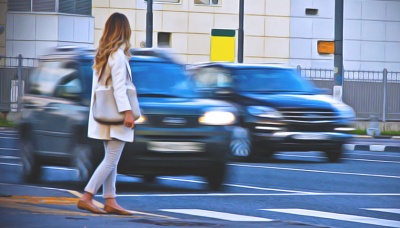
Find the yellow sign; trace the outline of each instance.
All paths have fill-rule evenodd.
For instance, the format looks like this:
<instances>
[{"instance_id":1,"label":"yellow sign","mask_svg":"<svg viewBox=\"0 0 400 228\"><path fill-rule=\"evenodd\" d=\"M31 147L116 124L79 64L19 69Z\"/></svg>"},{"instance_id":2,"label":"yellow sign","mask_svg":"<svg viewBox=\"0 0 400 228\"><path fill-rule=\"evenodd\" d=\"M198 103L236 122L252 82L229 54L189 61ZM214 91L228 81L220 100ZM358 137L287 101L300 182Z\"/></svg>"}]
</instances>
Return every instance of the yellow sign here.
<instances>
[{"instance_id":1,"label":"yellow sign","mask_svg":"<svg viewBox=\"0 0 400 228\"><path fill-rule=\"evenodd\" d=\"M213 29L211 35L211 42L210 61L221 61L234 62L235 58L235 30L234 30Z\"/></svg>"}]
</instances>

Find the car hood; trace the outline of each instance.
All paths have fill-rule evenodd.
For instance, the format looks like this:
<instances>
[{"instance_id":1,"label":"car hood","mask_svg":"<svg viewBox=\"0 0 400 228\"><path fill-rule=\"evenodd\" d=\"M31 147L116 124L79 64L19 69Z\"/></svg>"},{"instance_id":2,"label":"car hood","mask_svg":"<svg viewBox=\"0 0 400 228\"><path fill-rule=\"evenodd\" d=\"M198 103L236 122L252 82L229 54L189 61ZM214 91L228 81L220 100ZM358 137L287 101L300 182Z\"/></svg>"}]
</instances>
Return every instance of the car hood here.
<instances>
[{"instance_id":1,"label":"car hood","mask_svg":"<svg viewBox=\"0 0 400 228\"><path fill-rule=\"evenodd\" d=\"M230 104L226 102L222 101L208 99L188 98L148 98L144 97L139 99L139 103L140 107L145 114L149 114L172 115L170 114L179 115L203 115L206 111L215 110L224 110L229 111L236 112L236 109Z\"/></svg>"},{"instance_id":2,"label":"car hood","mask_svg":"<svg viewBox=\"0 0 400 228\"><path fill-rule=\"evenodd\" d=\"M314 95L292 94L266 94L248 93L244 93L239 95L244 99L247 106L254 105L263 105L271 107L277 109L305 108L316 109L334 109L337 102L327 95L320 95L312 94Z\"/></svg>"}]
</instances>

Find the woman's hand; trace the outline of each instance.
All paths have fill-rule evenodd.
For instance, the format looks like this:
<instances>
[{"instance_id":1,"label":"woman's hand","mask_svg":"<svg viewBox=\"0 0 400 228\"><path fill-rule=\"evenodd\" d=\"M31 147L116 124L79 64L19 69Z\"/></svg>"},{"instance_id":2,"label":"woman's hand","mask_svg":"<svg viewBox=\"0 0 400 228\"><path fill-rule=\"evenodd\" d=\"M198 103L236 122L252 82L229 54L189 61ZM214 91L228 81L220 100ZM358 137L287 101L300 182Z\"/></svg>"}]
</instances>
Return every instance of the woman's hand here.
<instances>
[{"instance_id":1,"label":"woman's hand","mask_svg":"<svg viewBox=\"0 0 400 228\"><path fill-rule=\"evenodd\" d=\"M125 115L124 126L128 127L129 128L134 129L135 125L134 122L134 118L131 110L127 110L126 112L125 110Z\"/></svg>"}]
</instances>

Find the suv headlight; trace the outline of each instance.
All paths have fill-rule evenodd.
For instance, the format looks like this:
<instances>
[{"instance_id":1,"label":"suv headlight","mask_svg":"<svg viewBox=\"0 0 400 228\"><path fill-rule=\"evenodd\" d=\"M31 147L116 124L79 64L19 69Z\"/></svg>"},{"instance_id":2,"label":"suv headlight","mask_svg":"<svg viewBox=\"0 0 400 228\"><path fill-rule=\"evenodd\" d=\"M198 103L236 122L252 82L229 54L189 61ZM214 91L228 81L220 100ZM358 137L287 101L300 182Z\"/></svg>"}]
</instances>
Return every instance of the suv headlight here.
<instances>
[{"instance_id":1,"label":"suv headlight","mask_svg":"<svg viewBox=\"0 0 400 228\"><path fill-rule=\"evenodd\" d=\"M139 119L138 119L133 123L136 124L143 124L147 123L147 119L146 116L145 116L142 114Z\"/></svg>"},{"instance_id":2,"label":"suv headlight","mask_svg":"<svg viewBox=\"0 0 400 228\"><path fill-rule=\"evenodd\" d=\"M247 109L250 114L254 116L268 118L281 118L283 117L281 113L275 109L267 107L261 106L251 106L247 107Z\"/></svg>"},{"instance_id":3,"label":"suv headlight","mask_svg":"<svg viewBox=\"0 0 400 228\"><path fill-rule=\"evenodd\" d=\"M337 108L339 112L339 116L342 118L351 119L355 118L355 113L353 109L349 106L344 104L343 104L336 105Z\"/></svg>"},{"instance_id":4,"label":"suv headlight","mask_svg":"<svg viewBox=\"0 0 400 228\"><path fill-rule=\"evenodd\" d=\"M199 123L206 125L230 125L235 123L236 119L235 115L231 112L225 111L208 111L202 116L198 119Z\"/></svg>"}]
</instances>

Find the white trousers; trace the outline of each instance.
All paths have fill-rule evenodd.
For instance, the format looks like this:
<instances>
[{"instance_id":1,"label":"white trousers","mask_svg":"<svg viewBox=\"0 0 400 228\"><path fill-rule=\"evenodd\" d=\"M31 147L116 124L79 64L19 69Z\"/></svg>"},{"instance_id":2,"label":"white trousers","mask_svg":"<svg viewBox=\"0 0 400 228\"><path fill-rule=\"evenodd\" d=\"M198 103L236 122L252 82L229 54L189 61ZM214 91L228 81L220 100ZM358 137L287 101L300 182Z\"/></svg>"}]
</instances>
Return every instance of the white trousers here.
<instances>
[{"instance_id":1,"label":"white trousers","mask_svg":"<svg viewBox=\"0 0 400 228\"><path fill-rule=\"evenodd\" d=\"M116 198L116 190L115 186L116 184L117 166L125 144L125 142L117 140L112 140L110 141L104 141L105 152L105 156L103 160L97 168L86 186L85 191L90 193L94 195L96 194L101 185L103 185L103 198Z\"/></svg>"}]
</instances>

